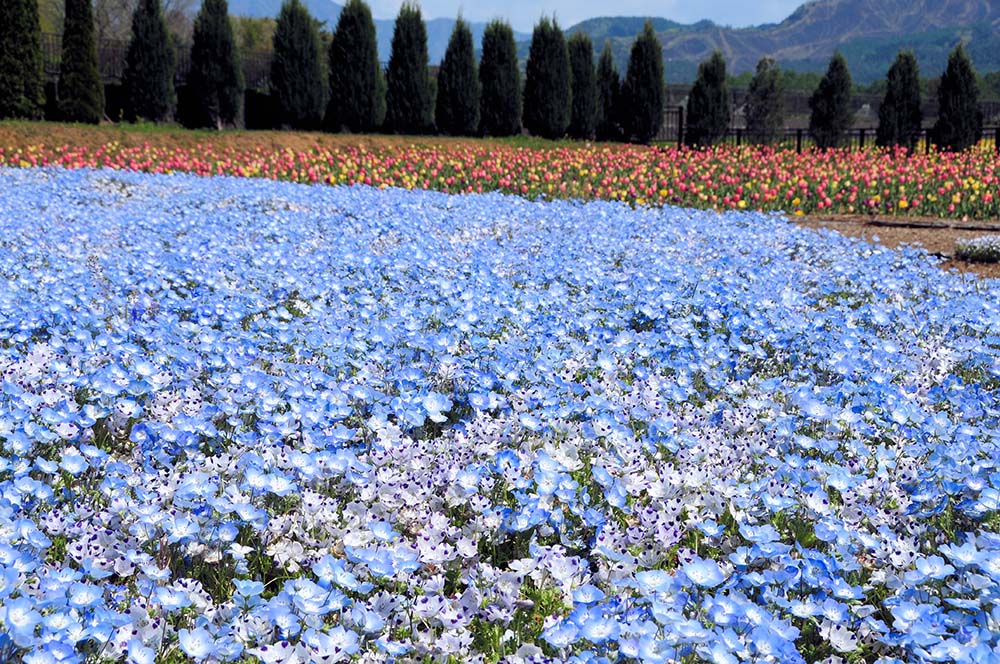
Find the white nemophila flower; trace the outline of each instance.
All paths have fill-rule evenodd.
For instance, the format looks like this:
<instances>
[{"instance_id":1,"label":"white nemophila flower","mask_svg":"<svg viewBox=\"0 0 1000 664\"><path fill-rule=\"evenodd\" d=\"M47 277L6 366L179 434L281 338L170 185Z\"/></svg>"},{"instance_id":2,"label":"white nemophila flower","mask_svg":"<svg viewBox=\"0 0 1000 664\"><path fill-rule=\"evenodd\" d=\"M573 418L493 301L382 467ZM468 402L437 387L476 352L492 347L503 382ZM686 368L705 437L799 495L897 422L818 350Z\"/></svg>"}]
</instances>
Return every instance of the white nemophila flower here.
<instances>
[{"instance_id":1,"label":"white nemophila flower","mask_svg":"<svg viewBox=\"0 0 1000 664\"><path fill-rule=\"evenodd\" d=\"M196 628L191 630L184 629L178 630L178 640L181 648L188 656L193 658L197 661L203 661L212 657L215 653L217 649L215 640L209 632L202 628Z\"/></svg>"}]
</instances>

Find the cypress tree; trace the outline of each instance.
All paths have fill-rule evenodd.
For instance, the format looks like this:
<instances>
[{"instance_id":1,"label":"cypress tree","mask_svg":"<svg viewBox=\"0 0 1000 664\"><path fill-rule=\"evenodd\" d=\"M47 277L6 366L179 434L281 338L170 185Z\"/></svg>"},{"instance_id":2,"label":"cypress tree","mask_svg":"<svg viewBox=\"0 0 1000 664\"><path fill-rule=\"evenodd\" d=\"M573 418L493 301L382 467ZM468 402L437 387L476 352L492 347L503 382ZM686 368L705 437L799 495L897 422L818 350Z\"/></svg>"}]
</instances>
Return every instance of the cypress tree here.
<instances>
[{"instance_id":1,"label":"cypress tree","mask_svg":"<svg viewBox=\"0 0 1000 664\"><path fill-rule=\"evenodd\" d=\"M419 7L409 2L403 2L395 23L387 75L387 93L386 126L389 131L402 134L418 134L427 133L432 130L434 105L429 71L426 28Z\"/></svg>"},{"instance_id":2,"label":"cypress tree","mask_svg":"<svg viewBox=\"0 0 1000 664\"><path fill-rule=\"evenodd\" d=\"M568 53L563 34L555 20L543 17L534 28L526 69L526 78L524 94L524 125L533 135L551 139L563 138L570 121L571 105L571 73Z\"/></svg>"},{"instance_id":3,"label":"cypress tree","mask_svg":"<svg viewBox=\"0 0 1000 664\"><path fill-rule=\"evenodd\" d=\"M918 65L913 53L900 51L887 74L887 86L883 101L879 109L879 122L876 134L876 143L881 146L890 146L899 145L913 149L920 134L922 120L921 97Z\"/></svg>"},{"instance_id":4,"label":"cypress tree","mask_svg":"<svg viewBox=\"0 0 1000 664\"><path fill-rule=\"evenodd\" d=\"M41 44L41 31L37 0L1 0L0 5L0 119L13 117L33 119L41 117L44 101L44 77Z\"/></svg>"},{"instance_id":5,"label":"cypress tree","mask_svg":"<svg viewBox=\"0 0 1000 664\"><path fill-rule=\"evenodd\" d=\"M726 65L722 53L716 49L709 59L699 64L696 80L690 92L687 109L688 123L686 141L689 146L709 146L717 143L725 138L729 128L731 117L731 102L729 89L726 80Z\"/></svg>"},{"instance_id":6,"label":"cypress tree","mask_svg":"<svg viewBox=\"0 0 1000 664\"><path fill-rule=\"evenodd\" d=\"M759 145L771 144L781 139L784 126L784 108L781 84L781 73L774 60L765 57L758 62L755 74L749 85L745 111L748 139L751 143Z\"/></svg>"},{"instance_id":7,"label":"cypress tree","mask_svg":"<svg viewBox=\"0 0 1000 664\"><path fill-rule=\"evenodd\" d=\"M326 113L325 127L333 131L370 132L378 129L383 121L385 112L385 82L378 59L376 31L369 6L362 0L348 0L341 13L329 49L329 65L330 99Z\"/></svg>"},{"instance_id":8,"label":"cypress tree","mask_svg":"<svg viewBox=\"0 0 1000 664\"><path fill-rule=\"evenodd\" d=\"M271 88L273 101L281 123L297 129L313 129L320 125L325 104L325 84L322 72L320 39L315 21L299 0L285 0L278 15L273 42L273 53L271 65Z\"/></svg>"},{"instance_id":9,"label":"cypress tree","mask_svg":"<svg viewBox=\"0 0 1000 664\"><path fill-rule=\"evenodd\" d=\"M196 126L221 128L225 126L234 126L239 123L242 107L244 88L242 72L228 14L227 0L204 0L194 24L190 71L188 77L188 85L197 92L197 98L200 103L193 119Z\"/></svg>"},{"instance_id":10,"label":"cypress tree","mask_svg":"<svg viewBox=\"0 0 1000 664\"><path fill-rule=\"evenodd\" d=\"M596 138L600 141L612 141L621 140L620 112L621 96L621 83L619 75L615 67L610 42L606 41L598 64L596 76L597 97L596 120Z\"/></svg>"},{"instance_id":11,"label":"cypress tree","mask_svg":"<svg viewBox=\"0 0 1000 664\"><path fill-rule=\"evenodd\" d=\"M494 20L487 25L482 40L482 51L479 73L481 91L480 104L480 130L483 134L494 137L515 135L521 132L522 102L516 44L511 26L502 20Z\"/></svg>"},{"instance_id":12,"label":"cypress tree","mask_svg":"<svg viewBox=\"0 0 1000 664\"><path fill-rule=\"evenodd\" d=\"M623 86L622 102L624 131L626 138L646 144L655 137L662 123L665 92L664 86L662 48L653 28L651 21L647 20L642 31L633 42L628 67Z\"/></svg>"},{"instance_id":13,"label":"cypress tree","mask_svg":"<svg viewBox=\"0 0 1000 664\"><path fill-rule=\"evenodd\" d=\"M961 42L950 54L947 66L938 87L939 115L933 131L937 145L946 150L961 151L977 144L981 136L983 119L979 104L979 89L975 70Z\"/></svg>"},{"instance_id":14,"label":"cypress tree","mask_svg":"<svg viewBox=\"0 0 1000 664\"><path fill-rule=\"evenodd\" d=\"M475 61L472 34L468 24L459 17L454 26L445 55L439 71L435 118L438 130L446 134L455 135L473 135L479 128L480 85Z\"/></svg>"},{"instance_id":15,"label":"cypress tree","mask_svg":"<svg viewBox=\"0 0 1000 664\"><path fill-rule=\"evenodd\" d=\"M66 0L58 92L59 100L59 110L62 120L94 124L99 123L104 114L104 98L103 83L99 72L91 0Z\"/></svg>"},{"instance_id":16,"label":"cypress tree","mask_svg":"<svg viewBox=\"0 0 1000 664\"><path fill-rule=\"evenodd\" d=\"M572 137L578 139L591 139L595 136L597 115L597 83L594 62L593 45L586 33L577 32L567 42L570 62L572 89L571 96L572 100L571 117L568 133Z\"/></svg>"},{"instance_id":17,"label":"cypress tree","mask_svg":"<svg viewBox=\"0 0 1000 664\"><path fill-rule=\"evenodd\" d=\"M174 54L161 6L160 0L139 0L132 21L132 33L127 52L122 82L126 98L126 115L131 120L143 119L155 122L172 119L177 101L174 86Z\"/></svg>"},{"instance_id":18,"label":"cypress tree","mask_svg":"<svg viewBox=\"0 0 1000 664\"><path fill-rule=\"evenodd\" d=\"M819 149L826 149L838 146L853 125L854 115L850 105L852 82L846 61L839 52L832 57L827 70L809 101L811 111L809 131Z\"/></svg>"}]
</instances>

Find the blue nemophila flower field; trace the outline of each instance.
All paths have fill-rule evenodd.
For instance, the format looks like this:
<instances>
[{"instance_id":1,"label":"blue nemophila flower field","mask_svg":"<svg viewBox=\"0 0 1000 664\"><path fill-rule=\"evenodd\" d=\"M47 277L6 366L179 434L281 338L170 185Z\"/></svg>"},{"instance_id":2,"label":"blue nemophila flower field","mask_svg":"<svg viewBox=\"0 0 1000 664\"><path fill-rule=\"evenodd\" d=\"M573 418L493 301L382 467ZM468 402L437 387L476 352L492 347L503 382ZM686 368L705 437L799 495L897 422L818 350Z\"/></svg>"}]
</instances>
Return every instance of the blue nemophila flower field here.
<instances>
[{"instance_id":1,"label":"blue nemophila flower field","mask_svg":"<svg viewBox=\"0 0 1000 664\"><path fill-rule=\"evenodd\" d=\"M313 188L264 181L45 170L0 170L0 272L0 373L0 660L28 662L478 662L998 662L1000 653L1000 284L942 272L919 250L891 251L832 234L801 230L776 217L630 208L613 204L534 203L499 195L463 197L358 188Z\"/></svg>"}]
</instances>

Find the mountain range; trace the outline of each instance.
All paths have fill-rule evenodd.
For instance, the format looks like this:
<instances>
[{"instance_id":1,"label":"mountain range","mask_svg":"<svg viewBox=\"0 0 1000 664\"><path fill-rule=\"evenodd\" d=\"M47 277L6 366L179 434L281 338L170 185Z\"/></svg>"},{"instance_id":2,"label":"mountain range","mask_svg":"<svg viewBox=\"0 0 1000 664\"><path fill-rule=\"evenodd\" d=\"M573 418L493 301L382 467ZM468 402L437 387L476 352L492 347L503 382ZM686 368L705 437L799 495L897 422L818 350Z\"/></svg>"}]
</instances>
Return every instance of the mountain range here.
<instances>
[{"instance_id":1,"label":"mountain range","mask_svg":"<svg viewBox=\"0 0 1000 664\"><path fill-rule=\"evenodd\" d=\"M936 76L944 69L948 52L962 39L980 73L1000 68L1000 0L813 0L802 5L781 22L745 28L729 28L706 20L687 25L663 18L650 18L664 49L666 77L669 82L691 82L694 78L698 63L718 48L725 55L731 74L753 69L762 56L774 57L782 67L799 71L822 71L837 48L846 56L855 81L864 84L882 78L900 48L914 50L924 76ZM598 52L607 41L612 48L618 68L624 70L632 42L648 17L597 17L566 28L566 33L583 32L590 36ZM441 61L455 21L447 17L427 20L428 48L431 64ZM231 14L271 18L277 15L281 0L230 0ZM342 7L331 0L303 0L312 14L332 30ZM388 61L394 20L376 19L380 58ZM521 56L526 59L530 35L516 32ZM475 44L479 43L486 23L471 23Z\"/></svg>"},{"instance_id":2,"label":"mountain range","mask_svg":"<svg viewBox=\"0 0 1000 664\"><path fill-rule=\"evenodd\" d=\"M988 0L814 0L802 5L780 23L744 28L729 28L707 21L686 25L664 20L653 23L663 47L668 81L683 82L693 80L698 62L708 57L714 49L722 50L732 74L753 69L762 56L772 56L784 67L800 71L822 71L835 50L839 49L846 57L855 80L864 84L882 78L900 48L914 50L924 75L938 75L944 68L948 53L960 39L964 41L976 66L983 72L1000 68L1000 2ZM626 61L633 36L645 18L606 17L590 19L569 28L568 32L585 32L599 45L609 40L620 67Z\"/></svg>"}]
</instances>

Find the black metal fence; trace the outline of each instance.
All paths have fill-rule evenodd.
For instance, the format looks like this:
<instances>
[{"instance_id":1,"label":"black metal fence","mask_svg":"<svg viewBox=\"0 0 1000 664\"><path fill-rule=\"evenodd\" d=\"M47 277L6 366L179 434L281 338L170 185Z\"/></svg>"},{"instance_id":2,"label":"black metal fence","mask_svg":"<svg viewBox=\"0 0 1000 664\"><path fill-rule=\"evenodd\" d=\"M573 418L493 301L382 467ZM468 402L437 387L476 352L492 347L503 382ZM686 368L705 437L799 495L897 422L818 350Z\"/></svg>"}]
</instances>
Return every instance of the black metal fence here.
<instances>
[{"instance_id":1,"label":"black metal fence","mask_svg":"<svg viewBox=\"0 0 1000 664\"><path fill-rule=\"evenodd\" d=\"M663 143L683 144L686 135L685 118L685 110L683 106L674 106L665 109L660 129L654 140ZM771 143L775 147L794 150L799 153L815 144L806 128L787 128L778 132L777 139ZM872 127L855 127L845 134L840 147L850 149L861 149L875 145L876 129ZM747 131L743 128L736 127L729 129L721 143L736 146L751 144ZM930 152L934 144L931 128L923 128L915 138L914 149L926 153ZM989 141L993 146L995 151L1000 155L1000 126L986 126L982 128L981 140Z\"/></svg>"}]
</instances>

